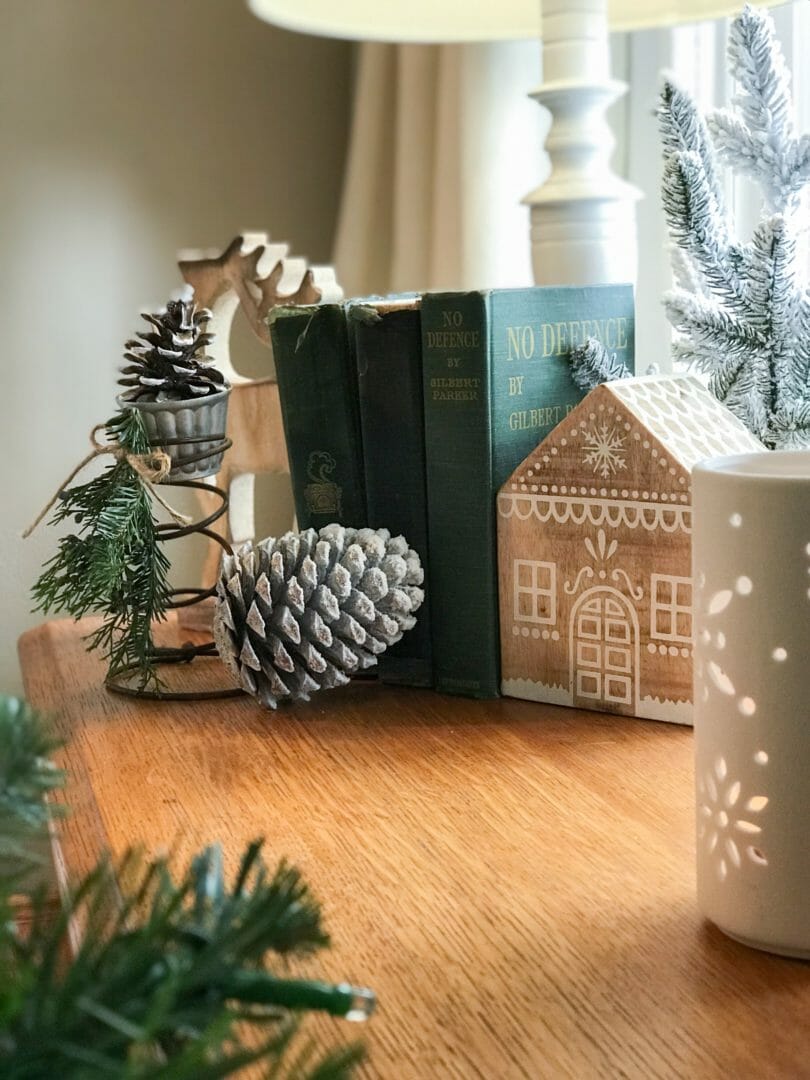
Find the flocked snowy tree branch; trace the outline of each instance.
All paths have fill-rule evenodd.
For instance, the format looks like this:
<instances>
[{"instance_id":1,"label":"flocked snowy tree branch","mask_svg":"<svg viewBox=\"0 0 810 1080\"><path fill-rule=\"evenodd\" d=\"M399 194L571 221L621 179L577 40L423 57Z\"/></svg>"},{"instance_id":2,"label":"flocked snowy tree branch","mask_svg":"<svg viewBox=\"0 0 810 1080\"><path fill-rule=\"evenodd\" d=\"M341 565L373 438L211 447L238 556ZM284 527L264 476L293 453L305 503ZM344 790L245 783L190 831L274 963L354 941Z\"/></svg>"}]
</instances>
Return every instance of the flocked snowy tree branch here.
<instances>
[{"instance_id":1,"label":"flocked snowy tree branch","mask_svg":"<svg viewBox=\"0 0 810 1080\"><path fill-rule=\"evenodd\" d=\"M810 293L805 279L798 273L796 243L803 192L810 180L810 135L795 135L788 75L769 16L749 6L732 22L728 47L729 67L738 84L731 109L717 110L704 120L690 96L667 81L660 98L659 119L664 156L663 201L669 232L676 246L673 264L675 287L664 298L667 314L677 333L674 356L710 374L710 389L770 448L810 447ZM763 216L747 244L736 241L718 172L719 165L755 179L763 194Z\"/></svg>"},{"instance_id":2,"label":"flocked snowy tree branch","mask_svg":"<svg viewBox=\"0 0 810 1080\"><path fill-rule=\"evenodd\" d=\"M578 387L587 392L604 382L630 377L632 373L616 354L610 354L597 338L589 337L585 343L572 349L569 358L572 378Z\"/></svg>"}]
</instances>

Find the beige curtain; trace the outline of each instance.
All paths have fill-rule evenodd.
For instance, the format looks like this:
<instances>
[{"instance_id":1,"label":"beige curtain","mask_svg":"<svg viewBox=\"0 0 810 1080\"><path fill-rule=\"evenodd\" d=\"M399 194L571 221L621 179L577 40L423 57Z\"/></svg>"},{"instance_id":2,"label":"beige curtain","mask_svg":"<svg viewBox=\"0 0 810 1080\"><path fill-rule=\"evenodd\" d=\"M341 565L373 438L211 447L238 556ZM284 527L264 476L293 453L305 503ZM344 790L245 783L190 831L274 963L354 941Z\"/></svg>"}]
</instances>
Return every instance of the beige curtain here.
<instances>
[{"instance_id":1,"label":"beige curtain","mask_svg":"<svg viewBox=\"0 0 810 1080\"><path fill-rule=\"evenodd\" d=\"M540 81L540 43L525 42L490 45L430 46L366 44L360 47L351 137L334 256L336 268L347 295L522 285L531 283L528 211L519 201L546 177L547 163L541 146L549 124L546 115L527 95Z\"/></svg>"}]
</instances>

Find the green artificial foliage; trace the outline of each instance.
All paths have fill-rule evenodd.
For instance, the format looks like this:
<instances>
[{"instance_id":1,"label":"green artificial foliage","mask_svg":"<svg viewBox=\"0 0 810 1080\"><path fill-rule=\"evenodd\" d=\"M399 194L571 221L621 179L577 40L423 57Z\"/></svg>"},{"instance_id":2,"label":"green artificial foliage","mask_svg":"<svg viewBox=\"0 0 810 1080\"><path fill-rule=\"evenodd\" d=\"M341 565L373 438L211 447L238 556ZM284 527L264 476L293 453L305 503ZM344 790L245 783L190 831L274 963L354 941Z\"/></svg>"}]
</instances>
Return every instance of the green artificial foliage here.
<instances>
[{"instance_id":1,"label":"green artificial foliage","mask_svg":"<svg viewBox=\"0 0 810 1080\"><path fill-rule=\"evenodd\" d=\"M175 878L166 858L148 860L131 851L115 866L105 859L75 887L55 922L41 892L19 886L19 873L0 874L0 1075L6 1080L207 1080L234 1075L250 1063L262 1066L258 1075L290 1080L346 1080L364 1054L356 1044L323 1054L299 1032L304 1013L315 1010L345 1015L358 1005L369 1012L374 1000L369 991L291 978L288 963L328 946L319 908L296 869L282 862L272 874L266 869L259 841L247 847L231 885L226 884L220 851L212 846L195 857L185 871ZM39 838L48 818L41 798L61 777L44 756L53 745L37 716L15 699L0 699L0 751L6 752L0 777L0 840L4 840L11 821L16 845L25 830L29 844ZM32 926L24 936L16 927L11 905L11 891L25 894L33 912ZM82 928L81 943L68 959L65 948L70 924L77 921Z\"/></svg>"},{"instance_id":2,"label":"green artificial foliage","mask_svg":"<svg viewBox=\"0 0 810 1080\"><path fill-rule=\"evenodd\" d=\"M44 797L62 784L63 775L48 757L58 745L37 714L18 698L0 696L0 888L10 889L24 879L29 871L39 865L37 850L30 844L31 836L43 831L55 808L45 804Z\"/></svg>"},{"instance_id":3,"label":"green artificial foliage","mask_svg":"<svg viewBox=\"0 0 810 1080\"><path fill-rule=\"evenodd\" d=\"M37 610L44 613L65 612L77 619L91 613L101 613L104 621L86 639L89 649L101 649L107 658L110 678L131 669L139 686L157 685L151 623L164 617L170 598L167 577L170 563L160 546L148 487L124 455L118 456L94 480L73 486L60 493L60 504L51 521L55 524L72 520L78 532L60 538L57 553L47 563L32 591ZM149 455L152 450L139 412L125 409L105 424L108 440L130 455Z\"/></svg>"}]
</instances>

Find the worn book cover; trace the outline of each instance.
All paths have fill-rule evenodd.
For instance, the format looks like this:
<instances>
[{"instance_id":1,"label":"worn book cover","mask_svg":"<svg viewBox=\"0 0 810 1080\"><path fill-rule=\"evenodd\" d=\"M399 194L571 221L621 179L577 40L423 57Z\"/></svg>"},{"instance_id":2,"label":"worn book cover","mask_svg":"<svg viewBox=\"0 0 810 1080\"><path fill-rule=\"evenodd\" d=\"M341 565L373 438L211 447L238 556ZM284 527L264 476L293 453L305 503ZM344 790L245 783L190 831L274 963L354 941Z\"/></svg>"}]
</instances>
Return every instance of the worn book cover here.
<instances>
[{"instance_id":1,"label":"worn book cover","mask_svg":"<svg viewBox=\"0 0 810 1080\"><path fill-rule=\"evenodd\" d=\"M410 298L351 303L346 310L356 355L368 523L373 528L388 528L393 535L402 534L419 555L427 575L428 558L427 509L422 378L420 298ZM379 658L379 671L381 680L405 685L430 686L433 680L430 640L430 590L426 589L425 601L418 613L416 626Z\"/></svg>"},{"instance_id":2,"label":"worn book cover","mask_svg":"<svg viewBox=\"0 0 810 1080\"><path fill-rule=\"evenodd\" d=\"M275 308L269 321L298 524L301 529L322 527L333 522L357 528L367 525L361 428L359 414L356 365L343 303Z\"/></svg>"},{"instance_id":3,"label":"worn book cover","mask_svg":"<svg viewBox=\"0 0 810 1080\"><path fill-rule=\"evenodd\" d=\"M594 336L634 370L634 310L632 285L532 288L424 295L422 308L423 376L434 673L437 690L479 697L497 696L500 687L495 499L498 488L523 459L584 396L571 378L568 356L571 348Z\"/></svg>"}]
</instances>

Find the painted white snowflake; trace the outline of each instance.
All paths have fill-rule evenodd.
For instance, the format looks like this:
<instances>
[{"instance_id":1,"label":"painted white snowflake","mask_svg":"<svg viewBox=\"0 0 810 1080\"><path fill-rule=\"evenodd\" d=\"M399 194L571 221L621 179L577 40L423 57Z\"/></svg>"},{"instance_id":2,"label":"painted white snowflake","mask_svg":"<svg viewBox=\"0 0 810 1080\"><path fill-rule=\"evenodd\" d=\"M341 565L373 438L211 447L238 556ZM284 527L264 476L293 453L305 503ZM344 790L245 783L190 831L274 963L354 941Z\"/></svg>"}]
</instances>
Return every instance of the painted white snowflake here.
<instances>
[{"instance_id":1,"label":"painted white snowflake","mask_svg":"<svg viewBox=\"0 0 810 1080\"><path fill-rule=\"evenodd\" d=\"M751 819L763 811L769 802L766 796L758 795L743 799L741 781L729 779L726 760L718 756L713 768L698 776L698 837L706 846L708 853L717 859L717 872L721 881L726 879L730 867L740 870L744 858L759 866L767 865L767 859L758 845L758 838L762 832L761 826Z\"/></svg>"},{"instance_id":2,"label":"painted white snowflake","mask_svg":"<svg viewBox=\"0 0 810 1080\"><path fill-rule=\"evenodd\" d=\"M606 478L626 467L624 441L624 436L620 434L615 425L609 426L605 421L583 433L583 443L585 451L584 463L593 466L594 473Z\"/></svg>"}]
</instances>

